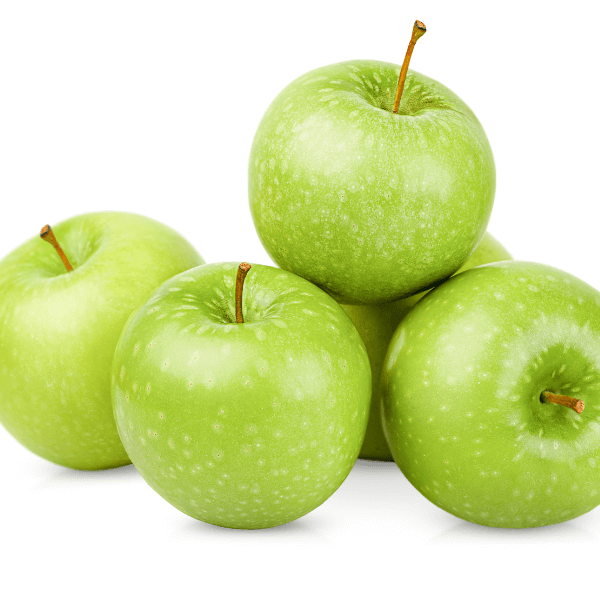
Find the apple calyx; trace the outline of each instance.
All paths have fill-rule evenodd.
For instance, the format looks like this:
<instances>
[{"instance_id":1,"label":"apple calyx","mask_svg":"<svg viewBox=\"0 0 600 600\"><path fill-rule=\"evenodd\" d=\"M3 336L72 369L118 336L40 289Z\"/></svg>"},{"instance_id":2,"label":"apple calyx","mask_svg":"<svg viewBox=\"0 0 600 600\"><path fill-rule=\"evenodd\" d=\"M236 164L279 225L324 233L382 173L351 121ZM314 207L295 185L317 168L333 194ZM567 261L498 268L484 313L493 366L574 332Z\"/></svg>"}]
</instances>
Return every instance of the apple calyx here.
<instances>
[{"instance_id":1,"label":"apple calyx","mask_svg":"<svg viewBox=\"0 0 600 600\"><path fill-rule=\"evenodd\" d=\"M415 45L419 38L423 36L426 32L426 27L421 21L417 20L414 24L411 38L399 76L397 88L392 112L397 115L399 107L405 83L405 81L409 65Z\"/></svg>"},{"instance_id":2,"label":"apple calyx","mask_svg":"<svg viewBox=\"0 0 600 600\"><path fill-rule=\"evenodd\" d=\"M239 265L236 278L235 298L236 314L236 323L244 323L242 309L242 301L243 289L244 281L248 272L251 268L251 264L243 262Z\"/></svg>"},{"instance_id":3,"label":"apple calyx","mask_svg":"<svg viewBox=\"0 0 600 600\"><path fill-rule=\"evenodd\" d=\"M73 271L73 268L61 247L57 240L53 231L50 225L45 225L40 232L40 237L44 240L50 243L55 249L62 261L67 271Z\"/></svg>"},{"instance_id":4,"label":"apple calyx","mask_svg":"<svg viewBox=\"0 0 600 600\"><path fill-rule=\"evenodd\" d=\"M553 393L548 391L542 392L540 400L543 402L547 402L556 404L564 406L570 408L579 414L583 412L585 405L583 401L578 399L563 395Z\"/></svg>"}]
</instances>

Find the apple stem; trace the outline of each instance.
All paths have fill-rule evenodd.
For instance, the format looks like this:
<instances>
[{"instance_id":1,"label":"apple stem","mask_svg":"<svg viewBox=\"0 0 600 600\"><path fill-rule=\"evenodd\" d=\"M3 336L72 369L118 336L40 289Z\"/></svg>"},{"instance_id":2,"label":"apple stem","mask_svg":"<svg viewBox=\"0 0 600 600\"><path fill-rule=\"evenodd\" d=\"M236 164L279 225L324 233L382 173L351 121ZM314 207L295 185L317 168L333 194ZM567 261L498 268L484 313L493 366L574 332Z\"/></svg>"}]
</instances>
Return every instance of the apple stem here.
<instances>
[{"instance_id":1,"label":"apple stem","mask_svg":"<svg viewBox=\"0 0 600 600\"><path fill-rule=\"evenodd\" d=\"M561 395L546 391L541 393L542 402L547 402L556 404L564 406L570 408L579 414L583 412L585 405L583 401L578 399L563 395Z\"/></svg>"},{"instance_id":2,"label":"apple stem","mask_svg":"<svg viewBox=\"0 0 600 600\"><path fill-rule=\"evenodd\" d=\"M422 22L417 20L414 24L411 38L399 76L397 88L392 112L397 114L402 96L409 65L415 45L419 38L423 36L426 32L426 27Z\"/></svg>"},{"instance_id":3,"label":"apple stem","mask_svg":"<svg viewBox=\"0 0 600 600\"><path fill-rule=\"evenodd\" d=\"M50 243L55 249L62 261L67 271L73 271L73 268L61 247L57 240L53 231L50 225L45 225L41 230L40 237L44 240Z\"/></svg>"},{"instance_id":4,"label":"apple stem","mask_svg":"<svg viewBox=\"0 0 600 600\"><path fill-rule=\"evenodd\" d=\"M244 281L248 272L251 268L251 265L248 263L241 263L238 268L236 280L235 298L236 312L236 323L244 323L242 309L242 301L243 289Z\"/></svg>"}]
</instances>

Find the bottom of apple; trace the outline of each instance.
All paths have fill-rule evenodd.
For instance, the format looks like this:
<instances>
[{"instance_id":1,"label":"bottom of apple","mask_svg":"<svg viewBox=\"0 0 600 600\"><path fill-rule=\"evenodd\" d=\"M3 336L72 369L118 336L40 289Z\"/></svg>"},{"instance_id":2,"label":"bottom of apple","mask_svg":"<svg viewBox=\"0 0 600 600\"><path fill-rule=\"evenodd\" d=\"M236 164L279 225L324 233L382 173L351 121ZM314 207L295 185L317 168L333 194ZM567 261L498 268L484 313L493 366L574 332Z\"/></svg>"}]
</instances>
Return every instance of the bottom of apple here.
<instances>
[{"instance_id":1,"label":"bottom of apple","mask_svg":"<svg viewBox=\"0 0 600 600\"><path fill-rule=\"evenodd\" d=\"M189 505L195 501L189 497L182 499L173 497L173 501L169 500L173 490L159 489L151 485L155 491L174 507L189 517L206 524L227 529L246 530L253 530L270 529L291 523L305 516L315 509L310 498L311 504L300 510L291 509L289 505L279 511L270 507L263 511L247 505L251 503L240 506L238 502L231 504L221 501L217 507L211 506L204 508L199 506L202 502L196 499L196 506ZM326 501L331 494L328 493L319 498L314 502L319 505ZM220 510L223 516L216 516Z\"/></svg>"},{"instance_id":2,"label":"bottom of apple","mask_svg":"<svg viewBox=\"0 0 600 600\"><path fill-rule=\"evenodd\" d=\"M434 504L446 512L462 520L484 527L489 527L499 529L525 529L543 527L555 525L572 520L583 515L593 510L593 507L582 512L565 508L558 513L553 515L547 514L547 510L541 509L539 515L533 512L520 516L512 514L506 516L488 513L486 510L480 511L477 516L474 511L469 511L473 516L468 516L465 510L452 511L447 505L440 506L430 498L427 498Z\"/></svg>"}]
</instances>

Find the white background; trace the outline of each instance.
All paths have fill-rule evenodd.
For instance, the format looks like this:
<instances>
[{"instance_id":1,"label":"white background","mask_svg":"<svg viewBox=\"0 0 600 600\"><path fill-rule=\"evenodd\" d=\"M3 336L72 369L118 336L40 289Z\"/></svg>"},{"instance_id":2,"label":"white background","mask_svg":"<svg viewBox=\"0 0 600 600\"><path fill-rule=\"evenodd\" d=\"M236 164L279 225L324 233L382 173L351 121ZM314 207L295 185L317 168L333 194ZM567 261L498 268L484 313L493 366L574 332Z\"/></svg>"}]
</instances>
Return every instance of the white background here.
<instances>
[{"instance_id":1,"label":"white background","mask_svg":"<svg viewBox=\"0 0 600 600\"><path fill-rule=\"evenodd\" d=\"M247 161L253 134L270 101L287 83L310 69L343 60L366 57L401 63L415 18L425 21L429 32L417 45L411 66L449 86L471 106L483 123L495 154L498 177L496 203L489 229L518 258L544 262L570 271L600 289L598 261L598 139L600 135L598 61L600 45L594 29L600 12L591 0L563 2L399 1L197 2L85 2L6 0L0 7L0 256L36 233L45 222L55 223L80 212L112 209L140 212L171 225L193 242L208 262L228 260L271 263L254 232L247 201ZM395 465L359 461L347 481L327 503L297 522L268 531L234 531L208 526L179 513L146 486L133 467L94 473L69 471L36 458L0 429L0 570L0 596L7 598L59 597L63 598L134 597L319 597L451 594L470 595L576 593L590 582L587 566L600 542L600 510L559 526L524 531L492 530L460 521L431 505L410 486Z\"/></svg>"}]
</instances>

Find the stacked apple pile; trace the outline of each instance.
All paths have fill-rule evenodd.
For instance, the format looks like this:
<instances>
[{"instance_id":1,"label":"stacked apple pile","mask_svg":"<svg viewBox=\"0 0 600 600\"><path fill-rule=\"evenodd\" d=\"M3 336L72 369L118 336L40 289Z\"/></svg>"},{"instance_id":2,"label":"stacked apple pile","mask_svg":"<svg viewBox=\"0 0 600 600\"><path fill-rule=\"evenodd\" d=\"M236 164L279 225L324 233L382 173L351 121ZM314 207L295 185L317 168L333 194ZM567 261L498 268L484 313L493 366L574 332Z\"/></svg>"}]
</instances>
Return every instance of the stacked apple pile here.
<instances>
[{"instance_id":1,"label":"stacked apple pile","mask_svg":"<svg viewBox=\"0 0 600 600\"><path fill-rule=\"evenodd\" d=\"M583 514L600 504L600 293L571 275L544 265L515 261L486 230L495 194L495 164L485 132L472 111L444 85L407 69L414 45L426 28L417 20L403 67L375 61L353 61L316 69L293 82L275 99L261 122L250 154L249 201L260 240L281 269L258 265L223 263L205 265L195 249L173 230L144 217L122 213L98 213L79 216L41 233L57 250L56 254L35 237L0 262L0 421L25 446L50 461L76 469L104 469L132 462L151 487L182 512L215 525L259 529L289 522L318 507L343 483L357 457L395 461L412 484L427 498L450 513L479 524L502 527L531 527L560 522Z\"/></svg>"}]
</instances>

